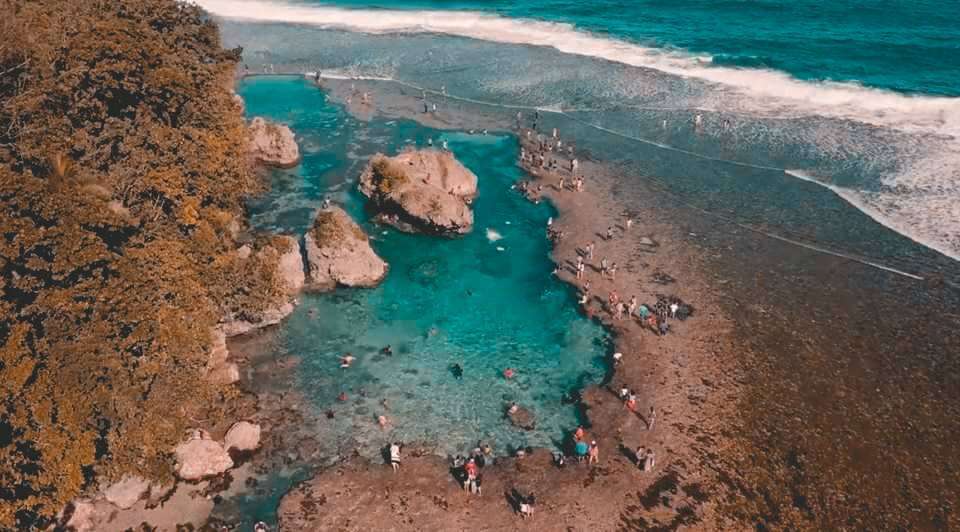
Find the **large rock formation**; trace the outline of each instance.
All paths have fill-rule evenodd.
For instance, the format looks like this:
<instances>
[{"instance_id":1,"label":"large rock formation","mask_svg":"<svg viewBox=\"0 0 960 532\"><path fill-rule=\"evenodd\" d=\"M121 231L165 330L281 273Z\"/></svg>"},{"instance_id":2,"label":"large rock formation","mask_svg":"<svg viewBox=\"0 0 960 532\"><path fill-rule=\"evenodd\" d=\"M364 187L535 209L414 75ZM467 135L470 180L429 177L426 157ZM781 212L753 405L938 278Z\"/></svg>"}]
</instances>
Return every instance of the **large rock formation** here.
<instances>
[{"instance_id":1,"label":"large rock formation","mask_svg":"<svg viewBox=\"0 0 960 532\"><path fill-rule=\"evenodd\" d=\"M177 475L184 480L198 480L223 473L234 465L232 460L228 453L220 443L206 437L196 437L179 444L174 450L177 463Z\"/></svg>"},{"instance_id":2,"label":"large rock formation","mask_svg":"<svg viewBox=\"0 0 960 532\"><path fill-rule=\"evenodd\" d=\"M331 289L337 285L353 287L373 287L385 277L388 270L388 264L379 257L370 246L368 237L360 227L340 207L330 207L319 212L312 227L304 237L304 242L308 268L308 284L310 288L320 290Z\"/></svg>"},{"instance_id":3,"label":"large rock formation","mask_svg":"<svg viewBox=\"0 0 960 532\"><path fill-rule=\"evenodd\" d=\"M473 214L469 204L477 193L477 177L454 158L450 152L429 149L416 151L407 151L391 158L379 154L374 157L361 176L359 187L361 192L370 199L379 212L378 219L396 226L402 230L417 230L444 235L466 234L473 227Z\"/></svg>"},{"instance_id":4,"label":"large rock formation","mask_svg":"<svg viewBox=\"0 0 960 532\"><path fill-rule=\"evenodd\" d=\"M288 126L268 122L260 117L255 117L249 127L251 136L250 153L259 162L273 166L289 168L297 165L300 160L299 150L293 133Z\"/></svg>"},{"instance_id":5,"label":"large rock formation","mask_svg":"<svg viewBox=\"0 0 960 532\"><path fill-rule=\"evenodd\" d=\"M277 254L277 270L279 281L282 285L285 295L266 308L257 312L253 315L246 315L242 317L228 316L220 323L220 328L227 337L244 334L257 329L278 323L294 310L295 294L299 292L304 284L305 276L302 257L299 243L297 239L291 236L276 236L273 240L273 244L265 247L258 251L254 260L261 260L263 255Z\"/></svg>"}]
</instances>

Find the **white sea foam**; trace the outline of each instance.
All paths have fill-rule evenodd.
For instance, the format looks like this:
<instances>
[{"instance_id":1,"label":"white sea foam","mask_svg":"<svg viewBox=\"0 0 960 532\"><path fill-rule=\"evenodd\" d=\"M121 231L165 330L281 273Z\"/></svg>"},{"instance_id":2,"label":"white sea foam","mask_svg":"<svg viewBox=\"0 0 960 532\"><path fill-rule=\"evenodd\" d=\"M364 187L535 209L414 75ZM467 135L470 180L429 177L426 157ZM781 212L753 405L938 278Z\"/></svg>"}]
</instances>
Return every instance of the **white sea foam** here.
<instances>
[{"instance_id":1,"label":"white sea foam","mask_svg":"<svg viewBox=\"0 0 960 532\"><path fill-rule=\"evenodd\" d=\"M486 236L489 242L496 242L503 239L503 236L499 232L489 227L486 231Z\"/></svg>"},{"instance_id":2,"label":"white sea foam","mask_svg":"<svg viewBox=\"0 0 960 532\"><path fill-rule=\"evenodd\" d=\"M654 69L676 75L700 79L734 89L755 99L755 103L767 110L797 112L852 119L863 122L908 130L960 134L960 98L905 95L852 83L800 81L783 72L771 70L714 66L709 56L648 47L595 35L569 24L502 17L494 14L465 11L412 11L349 9L327 6L309 6L259 0L199 0L197 4L214 14L226 18L257 21L305 24L370 33L439 33L495 42L552 47L564 53L595 57L634 66Z\"/></svg>"}]
</instances>

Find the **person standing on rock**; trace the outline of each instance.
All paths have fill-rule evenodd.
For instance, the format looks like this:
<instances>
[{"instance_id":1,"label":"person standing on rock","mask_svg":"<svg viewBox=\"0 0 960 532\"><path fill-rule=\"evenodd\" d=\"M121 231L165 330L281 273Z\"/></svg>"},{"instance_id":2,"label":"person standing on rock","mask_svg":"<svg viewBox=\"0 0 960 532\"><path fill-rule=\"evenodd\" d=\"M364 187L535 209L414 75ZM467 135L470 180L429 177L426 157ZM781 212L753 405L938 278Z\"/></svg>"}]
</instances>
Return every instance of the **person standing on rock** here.
<instances>
[{"instance_id":1,"label":"person standing on rock","mask_svg":"<svg viewBox=\"0 0 960 532\"><path fill-rule=\"evenodd\" d=\"M611 280L615 280L615 276L617 268L617 263L613 263L610 268L609 271Z\"/></svg>"},{"instance_id":2,"label":"person standing on rock","mask_svg":"<svg viewBox=\"0 0 960 532\"><path fill-rule=\"evenodd\" d=\"M654 425L656 417L655 407L651 405L650 407L649 414L647 420L647 431L653 430Z\"/></svg>"},{"instance_id":3,"label":"person standing on rock","mask_svg":"<svg viewBox=\"0 0 960 532\"><path fill-rule=\"evenodd\" d=\"M606 235L606 240L608 240L608 241L613 239L613 227L611 226L607 228Z\"/></svg>"},{"instance_id":4,"label":"person standing on rock","mask_svg":"<svg viewBox=\"0 0 960 532\"><path fill-rule=\"evenodd\" d=\"M401 460L401 445L399 442L395 442L390 445L389 451L391 465L392 467L395 474L399 471Z\"/></svg>"},{"instance_id":5,"label":"person standing on rock","mask_svg":"<svg viewBox=\"0 0 960 532\"><path fill-rule=\"evenodd\" d=\"M628 231L629 231L633 223L633 221L631 217L627 217L625 221L625 230Z\"/></svg>"},{"instance_id":6,"label":"person standing on rock","mask_svg":"<svg viewBox=\"0 0 960 532\"><path fill-rule=\"evenodd\" d=\"M606 274L609 264L606 258L607 257L603 257L600 262L601 274L605 278Z\"/></svg>"},{"instance_id":7,"label":"person standing on rock","mask_svg":"<svg viewBox=\"0 0 960 532\"><path fill-rule=\"evenodd\" d=\"M596 441L592 440L590 446L588 453L588 464L598 464L599 458L599 447Z\"/></svg>"},{"instance_id":8,"label":"person standing on rock","mask_svg":"<svg viewBox=\"0 0 960 532\"><path fill-rule=\"evenodd\" d=\"M655 453L651 448L646 455L643 468L643 472L648 472L653 470L655 466Z\"/></svg>"}]
</instances>

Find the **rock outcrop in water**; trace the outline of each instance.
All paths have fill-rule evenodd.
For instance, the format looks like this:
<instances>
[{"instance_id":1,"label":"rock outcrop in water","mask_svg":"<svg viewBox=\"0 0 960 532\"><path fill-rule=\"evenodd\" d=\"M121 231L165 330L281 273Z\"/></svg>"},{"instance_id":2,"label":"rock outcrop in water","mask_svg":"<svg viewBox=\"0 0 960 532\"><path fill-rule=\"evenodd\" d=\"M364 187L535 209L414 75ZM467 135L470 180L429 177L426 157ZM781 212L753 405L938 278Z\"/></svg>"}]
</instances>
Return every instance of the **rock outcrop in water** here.
<instances>
[{"instance_id":1,"label":"rock outcrop in water","mask_svg":"<svg viewBox=\"0 0 960 532\"><path fill-rule=\"evenodd\" d=\"M350 217L345 211L338 207L330 207L319 212L312 227L304 237L308 269L308 285L310 289L325 290L331 289L338 285L352 287L371 287L377 285L387 274L388 264L379 257L370 246L368 236Z\"/></svg>"},{"instance_id":2,"label":"rock outcrop in water","mask_svg":"<svg viewBox=\"0 0 960 532\"><path fill-rule=\"evenodd\" d=\"M271 123L260 117L256 117L251 121L249 128L251 137L250 146L250 153L258 161L267 165L285 168L296 166L300 160L300 155L294 134L290 128L284 125Z\"/></svg>"},{"instance_id":3,"label":"rock outcrop in water","mask_svg":"<svg viewBox=\"0 0 960 532\"><path fill-rule=\"evenodd\" d=\"M277 236L272 239L273 244L262 247L257 253L264 262L272 262L263 255L276 256L276 264L278 281L282 286L281 295L274 301L269 301L259 310L247 309L228 317L221 322L220 328L227 337L248 333L253 330L278 323L293 311L296 294L302 289L305 279L302 256L298 240L290 236Z\"/></svg>"},{"instance_id":4,"label":"rock outcrop in water","mask_svg":"<svg viewBox=\"0 0 960 532\"><path fill-rule=\"evenodd\" d=\"M406 151L392 158L379 154L374 157L361 176L359 190L371 200L378 212L378 220L409 232L418 231L449 236L471 232L473 225L473 213L469 204L477 193L477 177L453 157L449 152L430 149Z\"/></svg>"}]
</instances>

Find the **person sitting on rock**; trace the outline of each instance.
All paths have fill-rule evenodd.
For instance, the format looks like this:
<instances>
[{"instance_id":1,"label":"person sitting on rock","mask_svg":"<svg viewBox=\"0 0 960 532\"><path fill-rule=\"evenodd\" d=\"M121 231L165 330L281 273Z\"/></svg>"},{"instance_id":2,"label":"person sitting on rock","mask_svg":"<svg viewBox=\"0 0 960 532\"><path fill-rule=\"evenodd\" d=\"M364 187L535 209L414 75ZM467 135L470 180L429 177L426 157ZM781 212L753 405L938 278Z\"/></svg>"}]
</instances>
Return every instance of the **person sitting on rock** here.
<instances>
[{"instance_id":1,"label":"person sitting on rock","mask_svg":"<svg viewBox=\"0 0 960 532\"><path fill-rule=\"evenodd\" d=\"M512 402L509 407L508 410L508 415L512 415L517 413L519 409L519 405L515 402Z\"/></svg>"}]
</instances>

